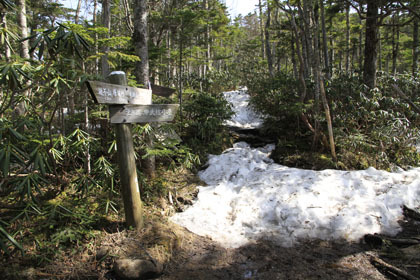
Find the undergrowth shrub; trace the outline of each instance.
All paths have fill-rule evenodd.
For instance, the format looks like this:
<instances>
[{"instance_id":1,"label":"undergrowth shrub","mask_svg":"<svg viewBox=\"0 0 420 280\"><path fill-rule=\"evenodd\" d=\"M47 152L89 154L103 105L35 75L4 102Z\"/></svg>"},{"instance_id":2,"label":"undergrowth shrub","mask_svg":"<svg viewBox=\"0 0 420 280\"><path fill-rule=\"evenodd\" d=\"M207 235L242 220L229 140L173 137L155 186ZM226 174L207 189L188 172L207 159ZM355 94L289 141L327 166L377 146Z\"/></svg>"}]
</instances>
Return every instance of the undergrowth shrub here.
<instances>
[{"instance_id":1,"label":"undergrowth shrub","mask_svg":"<svg viewBox=\"0 0 420 280\"><path fill-rule=\"evenodd\" d=\"M419 113L414 110L408 99L415 104L420 104L418 93L420 85L419 77L414 77L408 74L391 76L380 73L378 76L377 87L373 89L367 88L357 76L337 75L331 80L326 82L326 92L331 111L334 132L339 159L342 168L355 169L362 169L371 166L383 169L390 169L396 165L405 168L409 166L417 166L420 162L420 158L416 148L420 134L418 127L419 121ZM325 118L322 109L317 115L312 98L314 96L311 82L307 81L308 94L304 105L300 101L299 82L286 74L280 74L273 78L263 77L255 80L248 85L251 95L251 104L266 117L265 124L266 133L275 136L282 148L292 145L297 152L307 151L313 144L313 136L300 120L299 115L304 112L313 125L317 119L321 131L327 134ZM396 85L403 91L407 98L398 95L392 85Z\"/></svg>"},{"instance_id":2,"label":"undergrowth shrub","mask_svg":"<svg viewBox=\"0 0 420 280\"><path fill-rule=\"evenodd\" d=\"M347 166L355 168L366 168L370 166L385 169L389 169L396 165L405 168L409 166L418 166L420 157L416 149L417 140L420 135L418 127L419 120L419 113L415 112L408 102L399 96L392 87L393 84L399 86L414 104L419 102L418 96L412 91L419 88L419 80L407 75L386 76L382 73L378 79L376 88L370 89L361 83L357 77L341 76L334 78L327 86L327 94L330 100L336 134L337 146L340 150L341 159Z\"/></svg>"},{"instance_id":3,"label":"undergrowth shrub","mask_svg":"<svg viewBox=\"0 0 420 280\"><path fill-rule=\"evenodd\" d=\"M210 153L214 154L221 153L226 146L230 144L229 133L225 127L224 122L229 119L233 114L230 104L224 99L222 94L211 94L202 92L204 93L193 93L189 99L186 102L183 109L184 113L182 127L182 137L187 146L191 148L193 152L197 154L202 158L206 157L206 155Z\"/></svg>"}]
</instances>

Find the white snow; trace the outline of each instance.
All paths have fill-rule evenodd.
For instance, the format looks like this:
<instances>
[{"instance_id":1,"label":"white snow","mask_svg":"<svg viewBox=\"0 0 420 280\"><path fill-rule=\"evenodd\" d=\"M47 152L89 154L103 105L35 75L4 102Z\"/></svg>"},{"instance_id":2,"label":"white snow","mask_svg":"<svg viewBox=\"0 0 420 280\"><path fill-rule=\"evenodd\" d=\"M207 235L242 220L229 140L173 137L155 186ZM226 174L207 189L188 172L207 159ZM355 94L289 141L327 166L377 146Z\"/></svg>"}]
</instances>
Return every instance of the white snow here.
<instances>
[{"instance_id":1,"label":"white snow","mask_svg":"<svg viewBox=\"0 0 420 280\"><path fill-rule=\"evenodd\" d=\"M220 155L211 155L209 159L209 167L198 175L209 185L200 187L197 201L184 212L174 215L171 220L202 236L208 236L225 246L235 248L262 238L269 238L284 246L292 246L301 239L316 238L325 240L342 239L355 242L367 233L380 233L394 235L400 231L398 221L402 216L402 204L412 208L420 206L420 168L391 173L370 168L360 171L343 171L333 170L315 171L290 168L274 163L268 156L274 148L274 144L257 149L252 148L246 143L240 142ZM244 100L238 96L235 96L234 100ZM236 95L247 94L242 91ZM252 119L246 123L252 123Z\"/></svg>"},{"instance_id":2,"label":"white snow","mask_svg":"<svg viewBox=\"0 0 420 280\"><path fill-rule=\"evenodd\" d=\"M227 121L226 125L234 127L237 127L245 129L256 128L260 127L263 123L261 116L254 111L249 106L249 96L250 95L246 94L247 89L243 88L237 91L224 92L223 94L226 100L232 104L232 108L235 114L232 119Z\"/></svg>"}]
</instances>

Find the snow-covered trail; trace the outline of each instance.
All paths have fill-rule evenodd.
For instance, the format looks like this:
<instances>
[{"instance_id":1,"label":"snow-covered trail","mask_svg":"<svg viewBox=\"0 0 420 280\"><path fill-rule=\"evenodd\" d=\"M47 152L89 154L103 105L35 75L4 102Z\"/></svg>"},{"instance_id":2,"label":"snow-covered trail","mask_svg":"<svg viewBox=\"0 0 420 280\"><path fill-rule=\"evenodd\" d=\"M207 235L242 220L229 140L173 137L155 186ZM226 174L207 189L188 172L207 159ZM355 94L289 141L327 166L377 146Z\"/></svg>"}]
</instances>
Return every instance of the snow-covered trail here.
<instances>
[{"instance_id":1,"label":"snow-covered trail","mask_svg":"<svg viewBox=\"0 0 420 280\"><path fill-rule=\"evenodd\" d=\"M199 174L200 178L209 185L200 187L197 201L184 212L174 215L171 220L200 235L208 236L225 246L235 248L262 238L276 239L282 246L292 246L301 239L310 238L319 238L324 240L343 239L354 241L369 233L396 234L400 229L397 221L402 215L401 206L416 207L420 206L420 168L391 173L370 168L362 171L343 171L333 170L315 171L290 168L274 163L269 157L270 152L274 149L274 145L268 145L262 148L255 149L242 141L220 155L210 155L208 168ZM256 125L260 125L261 121L255 113L247 109L248 113L242 111L231 121L242 127L250 128ZM245 91L224 93L229 101L234 103L233 108L241 108L235 103L238 99L243 104L247 102Z\"/></svg>"}]
</instances>

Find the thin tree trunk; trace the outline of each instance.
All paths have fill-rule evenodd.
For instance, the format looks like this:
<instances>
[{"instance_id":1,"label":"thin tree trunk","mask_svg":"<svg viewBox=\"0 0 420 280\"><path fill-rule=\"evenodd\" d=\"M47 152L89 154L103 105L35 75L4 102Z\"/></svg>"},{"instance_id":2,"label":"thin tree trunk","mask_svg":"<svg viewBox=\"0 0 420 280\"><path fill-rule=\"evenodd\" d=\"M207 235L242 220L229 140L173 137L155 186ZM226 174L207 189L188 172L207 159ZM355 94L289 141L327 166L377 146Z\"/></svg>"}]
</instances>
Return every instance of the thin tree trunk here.
<instances>
[{"instance_id":1,"label":"thin tree trunk","mask_svg":"<svg viewBox=\"0 0 420 280\"><path fill-rule=\"evenodd\" d=\"M377 52L378 36L378 16L379 4L377 0L367 0L367 12L365 42L364 65L363 74L363 78L364 82L368 87L373 88L376 86Z\"/></svg>"},{"instance_id":2,"label":"thin tree trunk","mask_svg":"<svg viewBox=\"0 0 420 280\"><path fill-rule=\"evenodd\" d=\"M28 36L28 31L26 13L26 5L25 0L18 0L18 9L17 18L18 24L21 34L21 39L27 38ZM25 40L21 42L20 49L20 56L25 59L30 59L29 50L29 40Z\"/></svg>"},{"instance_id":3,"label":"thin tree trunk","mask_svg":"<svg viewBox=\"0 0 420 280\"><path fill-rule=\"evenodd\" d=\"M134 8L134 14L135 19L134 28L133 39L135 46L136 54L140 57L140 61L136 65L136 77L138 82L142 84L145 88L149 88L150 84L149 75L149 66L148 43L148 27L147 16L148 18L147 0L138 0ZM155 175L155 156L150 156L142 161L144 167L144 171L148 177L153 178ZM152 148L153 144L152 137L151 135L145 135L145 141L148 148Z\"/></svg>"},{"instance_id":4,"label":"thin tree trunk","mask_svg":"<svg viewBox=\"0 0 420 280\"><path fill-rule=\"evenodd\" d=\"M381 71L382 71L382 59L383 55L382 46L381 33L379 28L378 33L378 63L377 61L378 65L378 70Z\"/></svg>"},{"instance_id":5,"label":"thin tree trunk","mask_svg":"<svg viewBox=\"0 0 420 280\"><path fill-rule=\"evenodd\" d=\"M90 96L87 90L84 90L84 127L85 131L89 134L89 116L88 101L90 97ZM85 159L85 170L87 174L90 174L91 172L91 158L90 149L88 145L86 152L85 153L86 158ZM85 70L85 64L82 60L81 64L83 73Z\"/></svg>"},{"instance_id":6,"label":"thin tree trunk","mask_svg":"<svg viewBox=\"0 0 420 280\"><path fill-rule=\"evenodd\" d=\"M295 54L296 56L295 43L295 37L293 32L292 31L291 38L291 60L293 65L293 69L294 77L297 79L299 76L297 68L297 64Z\"/></svg>"},{"instance_id":7,"label":"thin tree trunk","mask_svg":"<svg viewBox=\"0 0 420 280\"><path fill-rule=\"evenodd\" d=\"M98 1L96 0L94 0L94 5L92 21L94 27L97 27L97 15ZM98 34L96 31L94 34L94 45L95 53L96 55L99 51L98 44ZM99 72L99 59L97 58L95 58L95 74L98 74Z\"/></svg>"},{"instance_id":8,"label":"thin tree trunk","mask_svg":"<svg viewBox=\"0 0 420 280\"><path fill-rule=\"evenodd\" d=\"M5 57L6 61L10 61L11 55L11 50L9 46L9 40L8 35L5 31L4 45L5 51ZM0 11L1 17L1 24L4 29L7 30L8 27L7 22L7 18L6 16L7 14L5 9L1 9Z\"/></svg>"},{"instance_id":9,"label":"thin tree trunk","mask_svg":"<svg viewBox=\"0 0 420 280\"><path fill-rule=\"evenodd\" d=\"M359 46L358 50L359 58L359 72L362 73L363 73L363 63L364 59L363 52L363 33L362 28L363 24L362 23L362 19L360 19L359 24L360 24L359 41Z\"/></svg>"},{"instance_id":10,"label":"thin tree trunk","mask_svg":"<svg viewBox=\"0 0 420 280\"><path fill-rule=\"evenodd\" d=\"M347 75L349 73L350 57L350 6L348 2L346 5L346 52L345 71Z\"/></svg>"},{"instance_id":11,"label":"thin tree trunk","mask_svg":"<svg viewBox=\"0 0 420 280\"><path fill-rule=\"evenodd\" d=\"M274 75L273 60L271 48L270 43L270 35L269 31L271 23L271 8L269 3L267 3L267 19L265 27L265 40L266 52L267 60L269 71L270 76L273 77Z\"/></svg>"},{"instance_id":12,"label":"thin tree trunk","mask_svg":"<svg viewBox=\"0 0 420 280\"><path fill-rule=\"evenodd\" d=\"M321 16L322 31L323 41L323 48L324 60L325 70L327 77L327 79L330 79L331 77L329 58L328 51L328 45L326 28L325 17L324 1L322 0L320 0Z\"/></svg>"},{"instance_id":13,"label":"thin tree trunk","mask_svg":"<svg viewBox=\"0 0 420 280\"><path fill-rule=\"evenodd\" d=\"M75 18L75 24L78 24L80 12L81 8L82 0L78 0L78 4L76 9Z\"/></svg>"},{"instance_id":14,"label":"thin tree trunk","mask_svg":"<svg viewBox=\"0 0 420 280\"><path fill-rule=\"evenodd\" d=\"M399 17L397 13L396 15L393 16L393 27L392 54L392 71L393 75L396 75L397 71L397 64L399 49L400 30L398 25L399 21Z\"/></svg>"},{"instance_id":15,"label":"thin tree trunk","mask_svg":"<svg viewBox=\"0 0 420 280\"><path fill-rule=\"evenodd\" d=\"M261 49L261 53L262 59L265 59L265 49L264 30L263 17L262 2L263 1L259 0L259 4L258 2L259 8L259 17L260 31Z\"/></svg>"},{"instance_id":16,"label":"thin tree trunk","mask_svg":"<svg viewBox=\"0 0 420 280\"><path fill-rule=\"evenodd\" d=\"M124 9L126 24L128 29L131 34L134 32L134 28L131 15L130 13L130 9L128 0L122 0L123 7Z\"/></svg>"},{"instance_id":17,"label":"thin tree trunk","mask_svg":"<svg viewBox=\"0 0 420 280\"><path fill-rule=\"evenodd\" d=\"M210 61L211 57L211 48L210 39L211 41L210 34L210 26L208 16L206 16L206 28L205 37L206 51L205 55L206 59L206 62L204 68L204 75L206 76L208 71L210 70L211 72L212 66ZM204 8L208 13L209 11L209 4L208 0L204 0Z\"/></svg>"},{"instance_id":18,"label":"thin tree trunk","mask_svg":"<svg viewBox=\"0 0 420 280\"><path fill-rule=\"evenodd\" d=\"M312 20L311 20L314 25L312 29L314 32L313 36L314 44L313 42L314 49L313 53L314 65L314 71L315 77L316 87L320 94L324 110L327 123L328 130L330 151L333 158L336 163L337 157L336 155L334 138L331 118L330 111L328 103L324 86L324 80L321 74L321 70L320 55L318 38L319 30L319 25L315 17L313 8L311 10L311 16Z\"/></svg>"},{"instance_id":19,"label":"thin tree trunk","mask_svg":"<svg viewBox=\"0 0 420 280\"><path fill-rule=\"evenodd\" d=\"M28 36L27 18L25 17L27 16L26 11L26 5L25 0L17 0L17 9L18 7L17 20L18 24L21 34L21 39L27 38ZM29 46L29 40L25 40L20 42L20 56L25 59L30 59ZM25 114L26 110L25 106L25 102L21 102L16 106L15 110L16 114L21 116ZM23 92L23 96L28 97L29 95L29 90L27 90ZM27 83L26 81L26 86L30 85L29 84L29 80Z\"/></svg>"},{"instance_id":20,"label":"thin tree trunk","mask_svg":"<svg viewBox=\"0 0 420 280\"><path fill-rule=\"evenodd\" d=\"M112 0L103 0L102 3L102 24L106 29L107 27L108 31L106 35L106 39L110 37L111 22L110 5L110 1ZM102 49L103 54L101 58L101 69L102 77L105 78L107 77L110 71L109 66L108 59L108 55L107 55L110 49L109 47L105 45Z\"/></svg>"},{"instance_id":21,"label":"thin tree trunk","mask_svg":"<svg viewBox=\"0 0 420 280\"><path fill-rule=\"evenodd\" d=\"M417 73L418 69L418 62L420 49L419 46L419 20L416 16L413 23L413 57L412 68L413 76Z\"/></svg>"}]
</instances>

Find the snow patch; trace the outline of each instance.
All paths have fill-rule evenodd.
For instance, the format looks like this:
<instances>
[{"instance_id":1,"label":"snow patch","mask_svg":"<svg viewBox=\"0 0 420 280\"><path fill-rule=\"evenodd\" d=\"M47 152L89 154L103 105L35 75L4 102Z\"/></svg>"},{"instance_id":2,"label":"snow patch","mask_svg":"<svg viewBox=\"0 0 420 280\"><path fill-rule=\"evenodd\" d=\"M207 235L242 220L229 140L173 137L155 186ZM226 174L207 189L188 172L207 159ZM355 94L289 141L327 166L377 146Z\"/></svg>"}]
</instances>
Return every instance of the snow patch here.
<instances>
[{"instance_id":1,"label":"snow patch","mask_svg":"<svg viewBox=\"0 0 420 280\"><path fill-rule=\"evenodd\" d=\"M199 187L199 193L196 202L184 212L174 215L171 220L202 236L208 236L225 246L235 248L262 238L269 238L284 246L292 246L301 239L316 238L324 240L345 239L349 241L356 241L368 233L378 233L394 235L401 230L398 221L402 216L401 206L405 204L412 208L420 205L420 168L391 173L370 168L360 171L346 171L330 170L316 171L291 168L274 163L269 156L275 145L268 145L262 148L251 148L247 143L242 142L236 144L222 154L210 156L207 169L199 173L200 178L209 185ZM238 96L246 93L231 93L231 100L246 100ZM253 123L252 119L244 118L246 124Z\"/></svg>"},{"instance_id":2,"label":"snow patch","mask_svg":"<svg viewBox=\"0 0 420 280\"><path fill-rule=\"evenodd\" d=\"M262 126L263 122L262 117L253 110L249 105L249 95L245 93L247 91L246 87L236 91L225 92L223 93L226 100L232 104L233 110L235 114L232 119L227 121L225 125L247 129L258 128Z\"/></svg>"}]
</instances>

